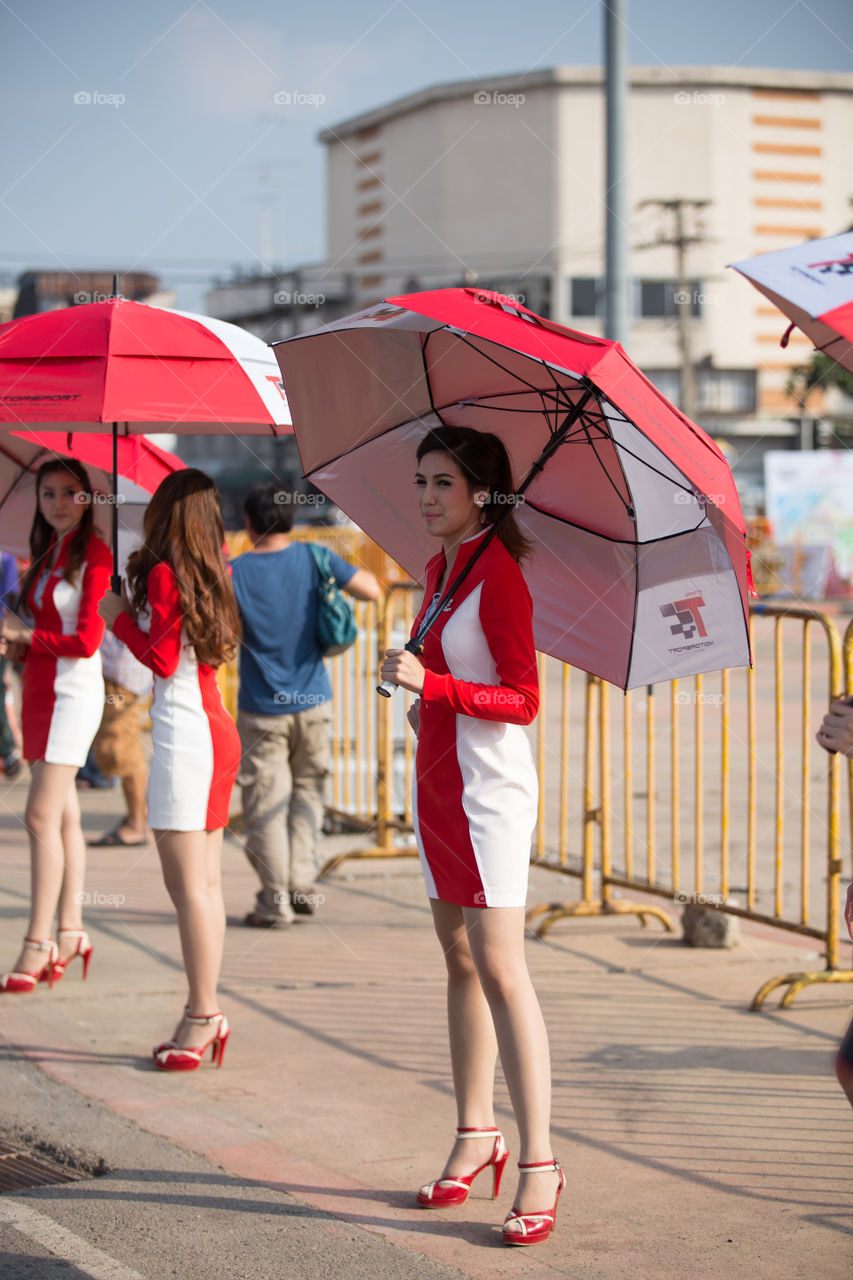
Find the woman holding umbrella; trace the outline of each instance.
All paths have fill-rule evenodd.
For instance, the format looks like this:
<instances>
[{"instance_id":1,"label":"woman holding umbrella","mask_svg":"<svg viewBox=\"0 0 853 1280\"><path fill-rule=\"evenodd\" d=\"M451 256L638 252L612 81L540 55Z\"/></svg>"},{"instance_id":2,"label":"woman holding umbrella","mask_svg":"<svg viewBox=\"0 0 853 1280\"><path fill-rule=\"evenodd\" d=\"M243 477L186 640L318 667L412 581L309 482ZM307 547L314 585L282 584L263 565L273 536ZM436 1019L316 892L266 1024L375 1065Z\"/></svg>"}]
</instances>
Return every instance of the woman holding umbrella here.
<instances>
[{"instance_id":1,"label":"woman holding umbrella","mask_svg":"<svg viewBox=\"0 0 853 1280\"><path fill-rule=\"evenodd\" d=\"M440 616L425 638L422 661L406 650L387 651L381 676L419 695L409 714L418 739L413 809L417 841L435 925L447 965L450 1048L458 1117L457 1140L440 1177L420 1189L417 1203L427 1209L464 1204L475 1176L491 1168L496 1196L509 1151L494 1122L493 1089L496 1058L499 1053L520 1135L520 1184L502 1232L505 1244L527 1246L549 1238L565 1178L550 1146L550 1072L547 1033L524 956L524 915L531 834L536 820L537 778L524 730L537 713L539 696L531 601L519 564L528 547L512 513L504 516L496 533L481 551L490 526L514 499L509 458L499 437L464 428L444 427L433 430L418 445L416 476L421 516L430 535L440 540L443 548L427 565L424 601L412 634L440 607ZM448 601L441 597L474 555L477 561Z\"/></svg>"},{"instance_id":2,"label":"woman holding umbrella","mask_svg":"<svg viewBox=\"0 0 853 1280\"><path fill-rule=\"evenodd\" d=\"M73 957L81 956L86 978L92 947L81 920L86 852L75 785L76 771L84 764L102 714L104 693L99 647L105 626L98 615L98 603L109 582L111 555L93 531L92 487L82 464L70 458L48 460L38 471L36 481L37 504L30 535L31 564L22 582L19 609L24 616L7 615L0 624L2 640L26 647L22 703L23 754L30 764L31 780L25 815L31 850L32 897L29 924L22 951L12 971L0 977L0 992L29 993L44 979L53 985ZM58 910L58 944L52 938L53 922Z\"/></svg>"},{"instance_id":3,"label":"woman holding umbrella","mask_svg":"<svg viewBox=\"0 0 853 1280\"><path fill-rule=\"evenodd\" d=\"M99 609L110 629L154 675L154 697L151 713L154 752L148 787L149 823L154 832L166 886L176 908L188 990L186 1009L173 1038L154 1049L155 1066L166 1071L197 1070L208 1047L216 1064L221 1065L230 1027L218 1007L217 988L225 930L225 913L220 880L221 846L241 750L236 727L225 709L216 679L216 668L234 654L240 633L236 602L223 553L224 529L213 480L196 469L186 469L170 475L159 485L144 515L143 544L127 561L128 598L108 592Z\"/></svg>"}]
</instances>

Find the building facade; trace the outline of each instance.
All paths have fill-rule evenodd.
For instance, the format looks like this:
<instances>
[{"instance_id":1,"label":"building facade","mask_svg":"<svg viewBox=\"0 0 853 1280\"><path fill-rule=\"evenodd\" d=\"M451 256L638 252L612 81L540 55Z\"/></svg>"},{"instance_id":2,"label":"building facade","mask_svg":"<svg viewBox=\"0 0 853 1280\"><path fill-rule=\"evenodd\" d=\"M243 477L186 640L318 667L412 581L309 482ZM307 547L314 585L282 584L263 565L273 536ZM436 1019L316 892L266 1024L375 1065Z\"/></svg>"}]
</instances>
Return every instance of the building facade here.
<instances>
[{"instance_id":1,"label":"building facade","mask_svg":"<svg viewBox=\"0 0 853 1280\"><path fill-rule=\"evenodd\" d=\"M778 70L634 67L630 73L628 140L632 320L628 353L672 400L683 402L679 298L686 298L690 317L684 320L695 372L695 417L706 430L727 442L744 488L759 484L764 450L798 446L804 410L786 391L792 368L807 359L812 345L798 332L781 348L786 319L726 264L746 257L842 230L853 222L853 74ZM437 85L342 122L320 135L327 148L328 253L326 266L313 269L303 295L329 297L332 307L272 309L263 323L280 337L397 293L466 284L497 289L556 321L594 333L603 332L605 109L603 75L599 68L559 67L533 73ZM817 393L808 406L809 416L834 408ZM217 308L225 298L216 290L209 300L214 313L245 323Z\"/></svg>"}]
</instances>

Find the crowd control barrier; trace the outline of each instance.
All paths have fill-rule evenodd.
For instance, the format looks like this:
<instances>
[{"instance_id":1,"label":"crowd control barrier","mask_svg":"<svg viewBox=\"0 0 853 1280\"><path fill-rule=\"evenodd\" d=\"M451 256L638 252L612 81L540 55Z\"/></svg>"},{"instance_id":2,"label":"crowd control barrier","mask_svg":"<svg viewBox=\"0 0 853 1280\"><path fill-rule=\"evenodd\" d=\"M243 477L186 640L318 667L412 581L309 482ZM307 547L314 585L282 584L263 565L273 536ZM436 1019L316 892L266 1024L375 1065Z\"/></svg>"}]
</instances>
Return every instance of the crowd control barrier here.
<instances>
[{"instance_id":1,"label":"crowd control barrier","mask_svg":"<svg viewBox=\"0 0 853 1280\"><path fill-rule=\"evenodd\" d=\"M832 619L818 610L758 604L750 617L756 668L726 671L622 693L596 678L540 655L541 710L529 733L539 776L539 815L530 857L536 866L580 881L577 899L536 902L527 913L528 922L542 938L563 918L622 914L674 930L671 910L690 903L809 937L825 945L825 967L772 977L757 991L751 1007L758 1010L772 990L786 988L781 1002L786 1008L807 984L853 982L853 971L840 965L842 845L842 760L818 748L813 736L830 701L853 686L853 623L842 641ZM340 827L373 833L371 844L331 857L319 874L326 877L347 860L415 856L410 801L415 742L405 718L413 697L401 689L389 700L376 695L381 654L406 641L421 593L413 583L392 581L378 605L356 605L360 634L354 647L329 663L334 692L329 819ZM341 539L333 549L362 564L364 555ZM853 791L853 765L847 763L848 792Z\"/></svg>"}]
</instances>

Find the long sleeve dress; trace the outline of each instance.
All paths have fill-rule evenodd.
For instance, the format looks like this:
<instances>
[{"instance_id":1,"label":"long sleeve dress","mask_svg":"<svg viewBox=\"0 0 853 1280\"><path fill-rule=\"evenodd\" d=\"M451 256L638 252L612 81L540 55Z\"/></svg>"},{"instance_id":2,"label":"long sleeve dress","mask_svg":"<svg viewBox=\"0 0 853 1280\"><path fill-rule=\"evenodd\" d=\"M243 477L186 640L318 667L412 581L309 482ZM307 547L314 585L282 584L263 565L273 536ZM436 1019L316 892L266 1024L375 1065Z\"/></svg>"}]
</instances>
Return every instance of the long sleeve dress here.
<instances>
[{"instance_id":1,"label":"long sleeve dress","mask_svg":"<svg viewBox=\"0 0 853 1280\"><path fill-rule=\"evenodd\" d=\"M413 798L414 828L429 896L451 903L477 907L512 907L525 905L531 838L537 815L538 780L524 726L532 721L538 709L539 692L530 595L519 566L499 540L494 537L426 636L422 658L426 671L421 703ZM433 600L446 563L443 549L427 566L424 601L411 633L415 635ZM478 546L483 533L461 543L450 577L456 577Z\"/></svg>"},{"instance_id":2,"label":"long sleeve dress","mask_svg":"<svg viewBox=\"0 0 853 1280\"><path fill-rule=\"evenodd\" d=\"M36 580L23 606L33 620L33 635L24 666L22 693L23 753L26 759L83 767L104 711L104 687L99 649L105 626L96 609L110 582L111 558L108 547L93 533L87 544L85 558L71 583L63 579L74 529L62 537L55 565Z\"/></svg>"},{"instance_id":3,"label":"long sleeve dress","mask_svg":"<svg viewBox=\"0 0 853 1280\"><path fill-rule=\"evenodd\" d=\"M214 667L198 662L184 632L175 572L168 563L155 564L148 577L148 606L135 623L128 613L119 614L112 631L154 675L154 696L151 710L153 753L148 789L148 820L152 829L182 831L216 830L228 824L230 798L239 763L240 743L237 730L223 703Z\"/></svg>"}]
</instances>

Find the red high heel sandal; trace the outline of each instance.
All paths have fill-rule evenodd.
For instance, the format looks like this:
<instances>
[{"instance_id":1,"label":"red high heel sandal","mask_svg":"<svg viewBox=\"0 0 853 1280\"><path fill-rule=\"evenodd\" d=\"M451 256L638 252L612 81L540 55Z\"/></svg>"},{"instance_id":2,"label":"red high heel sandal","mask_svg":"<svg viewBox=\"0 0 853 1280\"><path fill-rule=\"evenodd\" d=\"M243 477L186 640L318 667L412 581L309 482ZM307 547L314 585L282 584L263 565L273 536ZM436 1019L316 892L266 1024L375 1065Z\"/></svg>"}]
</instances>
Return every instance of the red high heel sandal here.
<instances>
[{"instance_id":1,"label":"red high heel sandal","mask_svg":"<svg viewBox=\"0 0 853 1280\"><path fill-rule=\"evenodd\" d=\"M55 981L59 981L64 975L66 967L74 958L81 957L83 964L82 979L86 980L92 954L94 949L86 930L58 929L58 938L67 937L76 938L76 947L71 956L64 960L58 958L54 964L55 974ZM41 980L45 980L43 974Z\"/></svg>"},{"instance_id":2,"label":"red high heel sandal","mask_svg":"<svg viewBox=\"0 0 853 1280\"><path fill-rule=\"evenodd\" d=\"M518 1170L523 1171L552 1171L558 1173L560 1179L552 1210L522 1214L513 1206L503 1224L503 1242L508 1245L521 1246L543 1243L548 1239L555 1226L557 1208L559 1197L566 1184L565 1176L558 1160L554 1159L544 1162L518 1163ZM511 1223L520 1224L516 1230L506 1230Z\"/></svg>"},{"instance_id":3,"label":"red high heel sandal","mask_svg":"<svg viewBox=\"0 0 853 1280\"><path fill-rule=\"evenodd\" d=\"M167 1049L177 1047L177 1042L176 1037L179 1032L181 1024L189 1011L188 1005L185 1007L178 1024L178 1028L172 1038L165 1041L161 1042L155 1046L152 1052L155 1057L159 1053Z\"/></svg>"},{"instance_id":4,"label":"red high heel sandal","mask_svg":"<svg viewBox=\"0 0 853 1280\"><path fill-rule=\"evenodd\" d=\"M456 1128L456 1139L467 1139L494 1136L495 1140L491 1156L469 1175L440 1178L427 1184L418 1191L417 1204L422 1208L437 1209L464 1204L468 1197L471 1185L476 1177L490 1166L493 1170L493 1186L492 1199L497 1198L503 1172L509 1153L502 1134L497 1128Z\"/></svg>"},{"instance_id":5,"label":"red high heel sandal","mask_svg":"<svg viewBox=\"0 0 853 1280\"><path fill-rule=\"evenodd\" d=\"M53 987L58 960L58 949L54 940L25 937L24 942L42 952L47 952L47 959L42 967L36 971L12 971L0 976L0 992L20 994L32 992L39 981L46 980Z\"/></svg>"},{"instance_id":6,"label":"red high heel sandal","mask_svg":"<svg viewBox=\"0 0 853 1280\"><path fill-rule=\"evenodd\" d=\"M221 1068L226 1043L230 1035L230 1030L226 1017L218 1012L212 1015L196 1016L186 1013L184 1018L189 1024L210 1026L216 1023L216 1030L213 1036L201 1046L197 1048L185 1048L174 1045L167 1045L154 1051L155 1064L158 1069L168 1071L189 1071L198 1069L208 1048L211 1048L212 1063Z\"/></svg>"}]
</instances>

